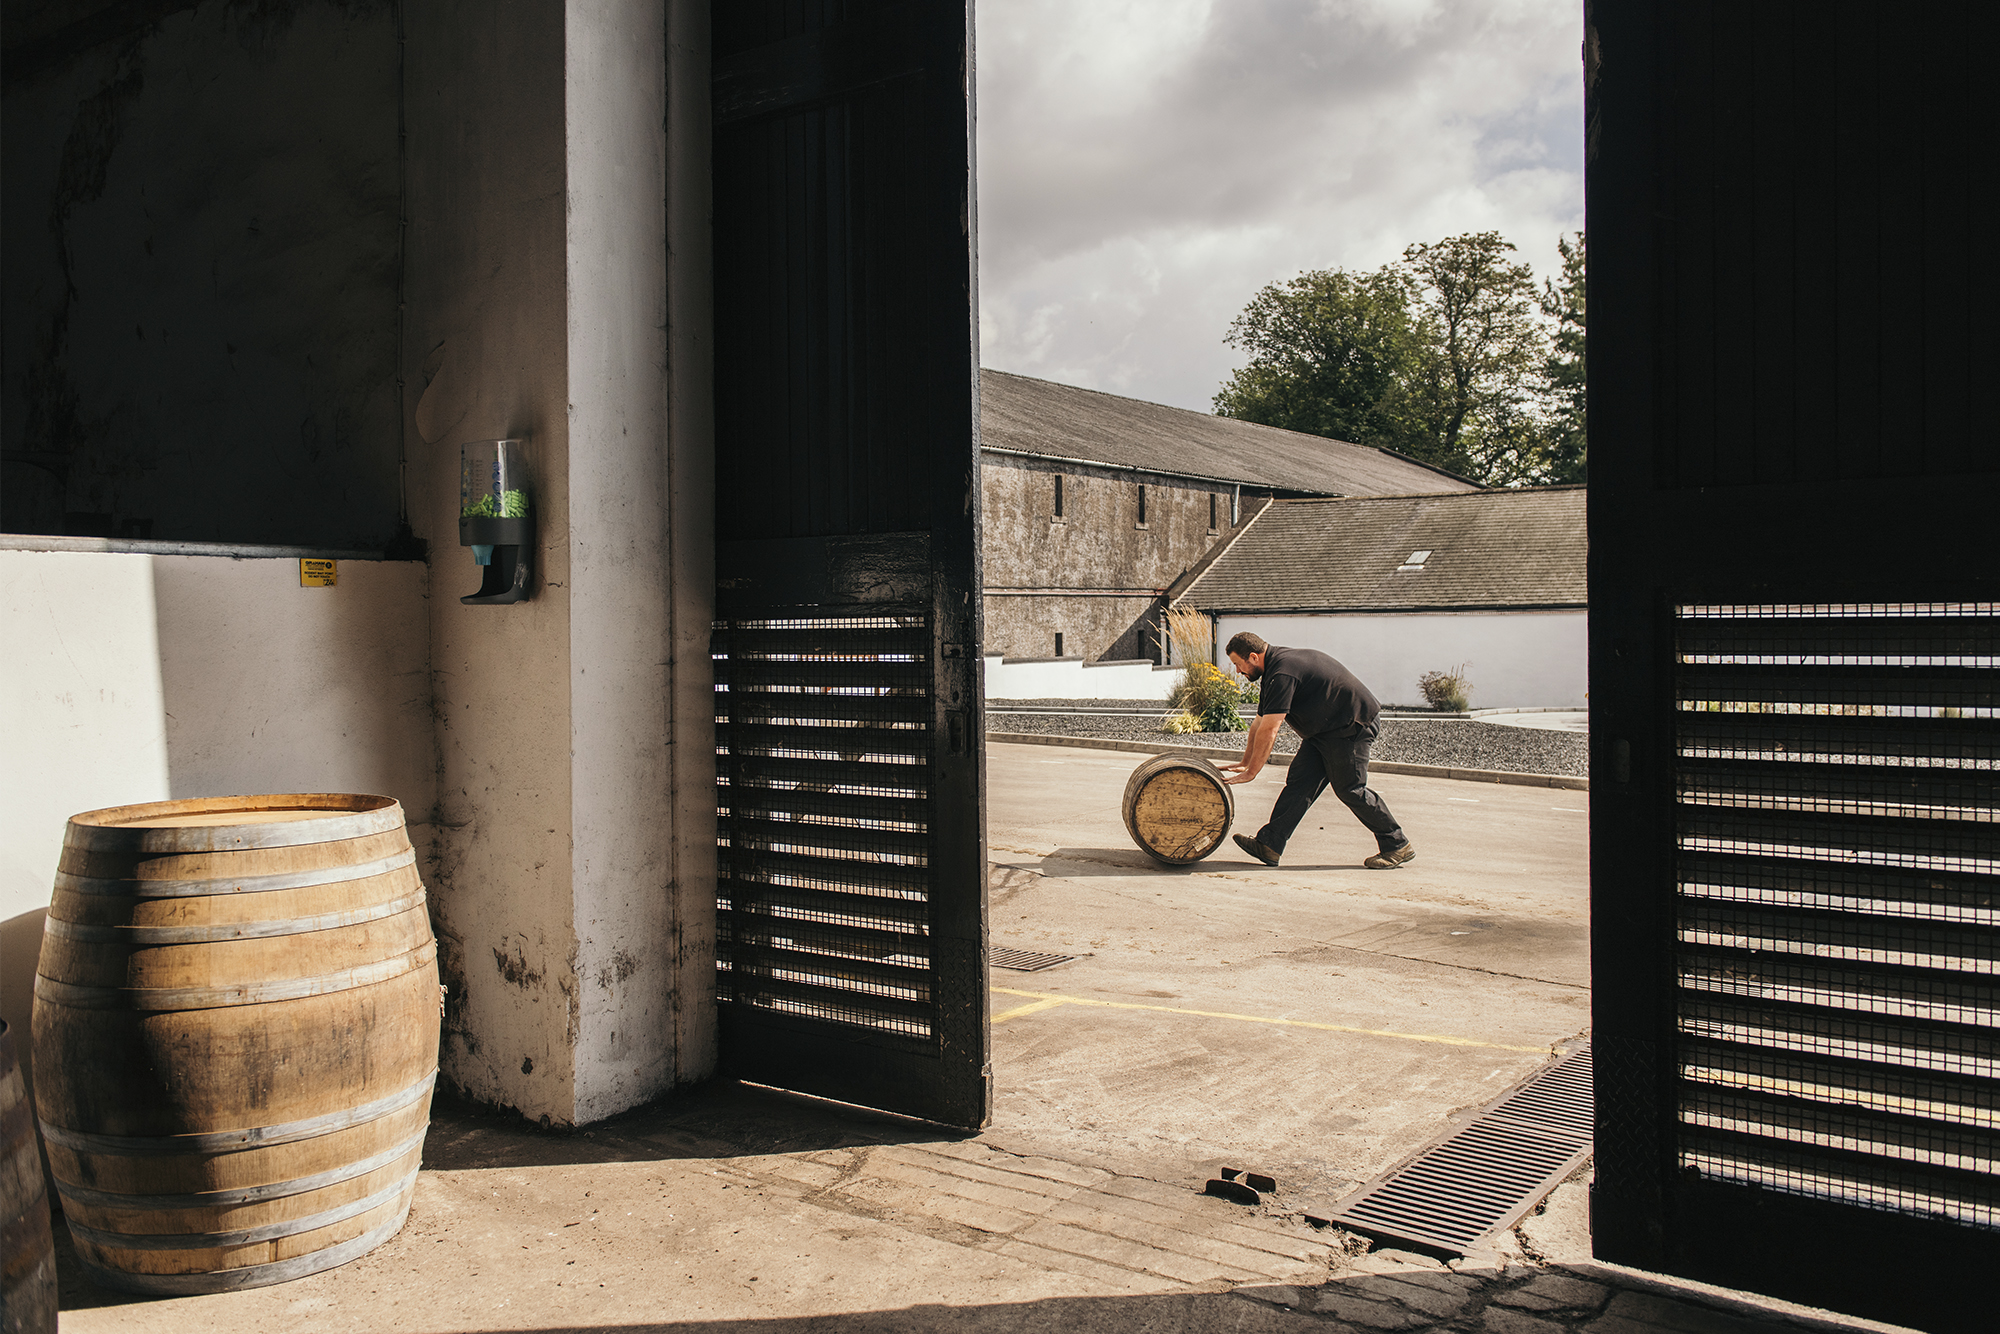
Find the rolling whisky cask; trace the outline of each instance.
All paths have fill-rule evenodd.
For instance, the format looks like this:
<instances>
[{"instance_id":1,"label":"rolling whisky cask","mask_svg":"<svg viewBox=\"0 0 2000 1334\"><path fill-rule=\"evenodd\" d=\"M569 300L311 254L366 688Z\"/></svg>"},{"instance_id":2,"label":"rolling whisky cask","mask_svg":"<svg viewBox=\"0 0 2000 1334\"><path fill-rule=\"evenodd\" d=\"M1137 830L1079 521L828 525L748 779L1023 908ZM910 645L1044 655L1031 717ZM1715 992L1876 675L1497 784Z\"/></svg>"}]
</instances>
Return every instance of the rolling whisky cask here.
<instances>
[{"instance_id":1,"label":"rolling whisky cask","mask_svg":"<svg viewBox=\"0 0 2000 1334\"><path fill-rule=\"evenodd\" d=\"M1171 865L1187 865L1211 854L1229 833L1234 814L1232 791L1217 768L1202 758L1163 754L1146 761L1133 772L1126 786L1122 803L1125 825L1139 847L1158 860Z\"/></svg>"},{"instance_id":2,"label":"rolling whisky cask","mask_svg":"<svg viewBox=\"0 0 2000 1334\"><path fill-rule=\"evenodd\" d=\"M330 1268L370 1251L401 1228L413 1194L436 1072L440 990L425 897L399 804L389 797L309 794L174 801L88 812L69 820L35 983L35 1098L49 1157L78 1256L99 1283L145 1294L205 1293L272 1284Z\"/></svg>"},{"instance_id":3,"label":"rolling whisky cask","mask_svg":"<svg viewBox=\"0 0 2000 1334\"><path fill-rule=\"evenodd\" d=\"M32 1114L8 1025L0 1020L0 1334L56 1334L58 1309L55 1260L43 1168L33 1129Z\"/></svg>"}]
</instances>

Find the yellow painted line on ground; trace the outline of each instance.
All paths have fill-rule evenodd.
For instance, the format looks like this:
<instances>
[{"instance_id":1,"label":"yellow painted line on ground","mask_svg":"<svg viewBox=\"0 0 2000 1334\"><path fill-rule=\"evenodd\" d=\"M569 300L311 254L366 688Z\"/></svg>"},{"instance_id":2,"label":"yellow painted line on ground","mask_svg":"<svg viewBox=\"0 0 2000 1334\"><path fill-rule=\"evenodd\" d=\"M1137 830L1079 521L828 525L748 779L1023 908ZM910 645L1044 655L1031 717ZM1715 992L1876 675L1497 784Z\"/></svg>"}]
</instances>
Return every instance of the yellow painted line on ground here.
<instances>
[{"instance_id":1,"label":"yellow painted line on ground","mask_svg":"<svg viewBox=\"0 0 2000 1334\"><path fill-rule=\"evenodd\" d=\"M1050 998L1036 1001L992 1016L991 1022L996 1024L1025 1015L1048 1009L1067 1002L1061 998Z\"/></svg>"},{"instance_id":2,"label":"yellow painted line on ground","mask_svg":"<svg viewBox=\"0 0 2000 1334\"><path fill-rule=\"evenodd\" d=\"M1291 1019L1064 996L993 987L994 994L1034 999L1038 1003L1017 1008L994 1017L993 1023L1035 1011L1066 1004L1139 1011L1151 1011L1196 1017L1205 1017L1380 1037L1437 1044L1520 1052L1548 1052L1548 1045L1524 1046L1497 1043L1440 1035L1411 1033Z\"/></svg>"}]
</instances>

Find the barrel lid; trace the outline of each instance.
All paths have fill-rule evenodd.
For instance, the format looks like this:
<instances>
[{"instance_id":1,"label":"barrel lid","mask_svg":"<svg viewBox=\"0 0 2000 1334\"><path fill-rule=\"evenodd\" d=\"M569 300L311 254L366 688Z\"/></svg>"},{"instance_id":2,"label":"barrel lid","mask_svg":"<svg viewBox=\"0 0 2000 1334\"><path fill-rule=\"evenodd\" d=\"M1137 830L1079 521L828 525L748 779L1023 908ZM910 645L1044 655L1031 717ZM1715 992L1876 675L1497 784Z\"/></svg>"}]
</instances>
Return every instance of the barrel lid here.
<instances>
[{"instance_id":1,"label":"barrel lid","mask_svg":"<svg viewBox=\"0 0 2000 1334\"><path fill-rule=\"evenodd\" d=\"M308 845L385 833L404 827L404 813L395 798L369 794L300 793L185 799L100 809L71 816L65 836L65 846L92 852L135 852L158 855Z\"/></svg>"}]
</instances>

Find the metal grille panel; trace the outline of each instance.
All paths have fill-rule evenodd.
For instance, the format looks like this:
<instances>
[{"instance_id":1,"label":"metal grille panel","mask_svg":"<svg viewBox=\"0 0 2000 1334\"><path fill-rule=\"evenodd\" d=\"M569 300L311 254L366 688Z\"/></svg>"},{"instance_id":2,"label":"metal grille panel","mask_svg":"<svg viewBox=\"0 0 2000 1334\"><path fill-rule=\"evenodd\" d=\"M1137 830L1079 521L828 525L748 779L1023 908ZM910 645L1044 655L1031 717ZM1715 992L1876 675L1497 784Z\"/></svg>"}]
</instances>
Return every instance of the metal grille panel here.
<instances>
[{"instance_id":1,"label":"metal grille panel","mask_svg":"<svg viewBox=\"0 0 2000 1334\"><path fill-rule=\"evenodd\" d=\"M1944 603L1676 607L1676 1163L1684 1173L1801 1196L1996 1229L2000 1222L2000 832L2000 605Z\"/></svg>"},{"instance_id":2,"label":"metal grille panel","mask_svg":"<svg viewBox=\"0 0 2000 1334\"><path fill-rule=\"evenodd\" d=\"M1025 972L1042 971L1074 960L1074 956L1046 952L1024 951L1006 948L993 948L988 952L991 966Z\"/></svg>"},{"instance_id":3,"label":"metal grille panel","mask_svg":"<svg viewBox=\"0 0 2000 1334\"><path fill-rule=\"evenodd\" d=\"M797 617L718 620L712 640L717 702L718 832L718 997L723 1004L815 1018L864 1030L930 1039L935 1019L929 897L932 713L931 628L924 612L872 607L856 615L817 609Z\"/></svg>"},{"instance_id":4,"label":"metal grille panel","mask_svg":"<svg viewBox=\"0 0 2000 1334\"><path fill-rule=\"evenodd\" d=\"M1461 1256L1491 1234L1514 1224L1588 1157L1593 1137L1593 1056L1587 1042L1415 1158L1336 1205L1327 1218L1343 1227L1384 1242Z\"/></svg>"}]
</instances>

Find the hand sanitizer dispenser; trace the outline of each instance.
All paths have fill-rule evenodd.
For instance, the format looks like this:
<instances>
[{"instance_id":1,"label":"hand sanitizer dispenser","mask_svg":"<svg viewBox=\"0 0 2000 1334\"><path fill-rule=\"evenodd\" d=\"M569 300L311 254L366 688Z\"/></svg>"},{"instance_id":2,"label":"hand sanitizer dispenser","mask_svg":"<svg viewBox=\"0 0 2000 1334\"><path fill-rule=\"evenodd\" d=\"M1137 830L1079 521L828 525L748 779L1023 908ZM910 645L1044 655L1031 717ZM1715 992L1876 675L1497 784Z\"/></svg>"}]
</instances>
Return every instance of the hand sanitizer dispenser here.
<instances>
[{"instance_id":1,"label":"hand sanitizer dispenser","mask_svg":"<svg viewBox=\"0 0 2000 1334\"><path fill-rule=\"evenodd\" d=\"M476 563L482 568L482 583L477 593L460 598L466 605L504 605L528 600L533 533L524 439L505 439L464 443L461 447L461 510L459 522L461 545L472 547Z\"/></svg>"}]
</instances>

